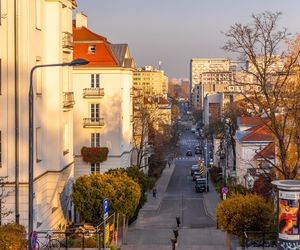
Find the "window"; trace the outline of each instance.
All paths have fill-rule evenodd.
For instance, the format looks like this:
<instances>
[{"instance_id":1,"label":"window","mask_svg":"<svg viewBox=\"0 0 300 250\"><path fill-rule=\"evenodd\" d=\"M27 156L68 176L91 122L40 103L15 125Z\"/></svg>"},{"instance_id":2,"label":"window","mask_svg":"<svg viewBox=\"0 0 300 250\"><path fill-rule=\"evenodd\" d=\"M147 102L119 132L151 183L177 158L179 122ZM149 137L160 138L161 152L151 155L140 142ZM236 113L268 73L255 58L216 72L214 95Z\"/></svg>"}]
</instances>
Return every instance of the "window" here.
<instances>
[{"instance_id":1,"label":"window","mask_svg":"<svg viewBox=\"0 0 300 250\"><path fill-rule=\"evenodd\" d=\"M92 133L91 136L91 147L100 147L100 133Z\"/></svg>"},{"instance_id":2,"label":"window","mask_svg":"<svg viewBox=\"0 0 300 250\"><path fill-rule=\"evenodd\" d=\"M36 29L40 29L39 30L41 29L41 0L35 0L35 21Z\"/></svg>"},{"instance_id":3,"label":"window","mask_svg":"<svg viewBox=\"0 0 300 250\"><path fill-rule=\"evenodd\" d=\"M97 104L91 104L90 107L90 117L92 122L99 121L100 114L99 110L100 112L99 107L101 105Z\"/></svg>"},{"instance_id":4,"label":"window","mask_svg":"<svg viewBox=\"0 0 300 250\"><path fill-rule=\"evenodd\" d=\"M95 54L96 50L96 45L89 45L88 48L88 54Z\"/></svg>"},{"instance_id":5,"label":"window","mask_svg":"<svg viewBox=\"0 0 300 250\"><path fill-rule=\"evenodd\" d=\"M100 80L100 75L98 74L91 74L91 88L98 88L100 87L100 83L99 78Z\"/></svg>"},{"instance_id":6,"label":"window","mask_svg":"<svg viewBox=\"0 0 300 250\"><path fill-rule=\"evenodd\" d=\"M36 129L36 162L40 162L42 159L42 142L41 133L41 129L42 128L38 127Z\"/></svg>"},{"instance_id":7,"label":"window","mask_svg":"<svg viewBox=\"0 0 300 250\"><path fill-rule=\"evenodd\" d=\"M100 163L91 163L91 173L95 173L93 174L97 173L100 173Z\"/></svg>"},{"instance_id":8,"label":"window","mask_svg":"<svg viewBox=\"0 0 300 250\"><path fill-rule=\"evenodd\" d=\"M215 93L215 84L213 84L213 90Z\"/></svg>"}]
</instances>

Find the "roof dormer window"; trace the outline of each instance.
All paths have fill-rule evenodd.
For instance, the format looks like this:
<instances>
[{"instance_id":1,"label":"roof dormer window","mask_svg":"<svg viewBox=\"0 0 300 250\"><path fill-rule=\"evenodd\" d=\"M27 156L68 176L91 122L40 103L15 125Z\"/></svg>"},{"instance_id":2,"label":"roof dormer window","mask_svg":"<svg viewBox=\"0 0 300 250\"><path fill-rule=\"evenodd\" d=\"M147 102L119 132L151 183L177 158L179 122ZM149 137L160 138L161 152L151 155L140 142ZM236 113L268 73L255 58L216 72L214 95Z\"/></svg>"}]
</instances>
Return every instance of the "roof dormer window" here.
<instances>
[{"instance_id":1,"label":"roof dormer window","mask_svg":"<svg viewBox=\"0 0 300 250\"><path fill-rule=\"evenodd\" d=\"M88 48L88 54L95 54L96 50L96 45L89 45Z\"/></svg>"}]
</instances>

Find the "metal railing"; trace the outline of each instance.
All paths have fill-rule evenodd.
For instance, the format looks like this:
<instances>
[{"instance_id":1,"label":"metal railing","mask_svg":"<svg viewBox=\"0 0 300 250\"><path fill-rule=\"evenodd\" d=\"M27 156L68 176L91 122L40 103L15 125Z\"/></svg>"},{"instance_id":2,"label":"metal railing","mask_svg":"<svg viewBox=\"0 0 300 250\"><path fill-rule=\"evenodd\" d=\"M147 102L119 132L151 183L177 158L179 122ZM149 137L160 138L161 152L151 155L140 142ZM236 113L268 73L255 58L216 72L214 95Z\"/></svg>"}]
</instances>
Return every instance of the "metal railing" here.
<instances>
[{"instance_id":1,"label":"metal railing","mask_svg":"<svg viewBox=\"0 0 300 250\"><path fill-rule=\"evenodd\" d=\"M73 37L72 33L68 32L63 32L62 37L62 47L65 48L72 49L73 47Z\"/></svg>"},{"instance_id":2,"label":"metal railing","mask_svg":"<svg viewBox=\"0 0 300 250\"><path fill-rule=\"evenodd\" d=\"M276 247L277 245L277 232L271 231L244 231L244 234L242 240L243 241L242 243L243 249L248 249L248 247L263 247L261 248Z\"/></svg>"},{"instance_id":3,"label":"metal railing","mask_svg":"<svg viewBox=\"0 0 300 250\"><path fill-rule=\"evenodd\" d=\"M103 97L104 95L104 88L87 88L83 89L83 96L84 98L88 98Z\"/></svg>"},{"instance_id":4,"label":"metal railing","mask_svg":"<svg viewBox=\"0 0 300 250\"><path fill-rule=\"evenodd\" d=\"M84 118L83 121L83 126L86 127L100 127L104 126L105 122L104 123L104 118Z\"/></svg>"},{"instance_id":5,"label":"metal railing","mask_svg":"<svg viewBox=\"0 0 300 250\"><path fill-rule=\"evenodd\" d=\"M66 108L71 108L73 107L75 103L74 98L74 93L72 92L63 92L63 107Z\"/></svg>"}]
</instances>

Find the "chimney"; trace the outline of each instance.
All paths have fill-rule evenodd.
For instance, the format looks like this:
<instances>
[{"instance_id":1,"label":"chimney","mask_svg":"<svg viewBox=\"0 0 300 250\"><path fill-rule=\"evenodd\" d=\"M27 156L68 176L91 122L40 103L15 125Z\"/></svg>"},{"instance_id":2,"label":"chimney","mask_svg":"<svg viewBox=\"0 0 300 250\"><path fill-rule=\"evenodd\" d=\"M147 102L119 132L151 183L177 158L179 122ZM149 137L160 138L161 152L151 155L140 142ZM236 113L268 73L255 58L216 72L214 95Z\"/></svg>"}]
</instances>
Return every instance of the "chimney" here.
<instances>
[{"instance_id":1,"label":"chimney","mask_svg":"<svg viewBox=\"0 0 300 250\"><path fill-rule=\"evenodd\" d=\"M88 19L87 15L86 15L82 12L77 12L76 15L76 28L86 27L87 29L87 19Z\"/></svg>"}]
</instances>

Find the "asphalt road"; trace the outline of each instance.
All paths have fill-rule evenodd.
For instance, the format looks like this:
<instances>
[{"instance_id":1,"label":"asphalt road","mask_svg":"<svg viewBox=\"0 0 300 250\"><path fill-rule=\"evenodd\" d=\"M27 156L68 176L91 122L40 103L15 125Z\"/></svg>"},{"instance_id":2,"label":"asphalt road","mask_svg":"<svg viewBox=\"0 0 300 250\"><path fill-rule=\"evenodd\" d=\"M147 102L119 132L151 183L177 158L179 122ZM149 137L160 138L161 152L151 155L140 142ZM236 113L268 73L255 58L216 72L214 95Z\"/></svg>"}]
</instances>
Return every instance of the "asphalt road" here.
<instances>
[{"instance_id":1,"label":"asphalt road","mask_svg":"<svg viewBox=\"0 0 300 250\"><path fill-rule=\"evenodd\" d=\"M180 154L175 161L175 168L160 206L158 212L150 212L143 214L143 226L139 228L133 228L129 230L128 239L128 245L123 249L141 249L146 250L157 249L170 249L170 238L174 238L172 230L176 228L176 218L178 215L181 219L181 226L179 230L179 239L178 237L179 246L175 249L227 249L225 236L223 232L217 231L215 223L211 218L206 211L203 197L204 193L196 193L194 189L194 183L191 178L190 173L191 164L196 164L199 156L186 157L186 152L189 148L194 151L194 147L198 142L194 133L189 130L184 130L181 135L179 144L180 150Z\"/></svg>"}]
</instances>

